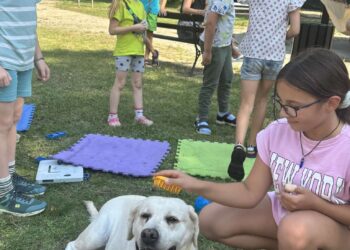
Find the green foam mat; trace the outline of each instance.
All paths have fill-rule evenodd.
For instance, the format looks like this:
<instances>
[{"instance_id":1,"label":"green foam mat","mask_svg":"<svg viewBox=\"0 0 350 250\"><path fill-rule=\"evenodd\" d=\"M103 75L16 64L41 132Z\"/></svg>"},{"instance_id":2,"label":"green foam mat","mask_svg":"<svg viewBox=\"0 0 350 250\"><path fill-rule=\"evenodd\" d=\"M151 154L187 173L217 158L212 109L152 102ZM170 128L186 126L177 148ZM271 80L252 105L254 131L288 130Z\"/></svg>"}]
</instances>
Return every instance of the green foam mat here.
<instances>
[{"instance_id":1,"label":"green foam mat","mask_svg":"<svg viewBox=\"0 0 350 250\"><path fill-rule=\"evenodd\" d=\"M225 179L229 179L230 177L227 173L227 169L230 162L230 158L234 145L234 144L221 143L215 142L201 141L197 141L185 139L178 141L175 168L183 171L191 175L206 177L211 177ZM246 158L244 163L245 179L250 172L254 163L255 159Z\"/></svg>"}]
</instances>

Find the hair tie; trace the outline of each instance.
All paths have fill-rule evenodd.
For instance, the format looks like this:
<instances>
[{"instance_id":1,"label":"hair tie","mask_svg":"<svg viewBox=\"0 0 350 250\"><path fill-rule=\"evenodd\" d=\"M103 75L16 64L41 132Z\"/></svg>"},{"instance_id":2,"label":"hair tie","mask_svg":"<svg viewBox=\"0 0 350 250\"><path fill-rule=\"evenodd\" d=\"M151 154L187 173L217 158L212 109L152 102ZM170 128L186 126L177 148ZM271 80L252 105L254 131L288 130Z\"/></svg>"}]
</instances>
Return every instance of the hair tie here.
<instances>
[{"instance_id":1,"label":"hair tie","mask_svg":"<svg viewBox=\"0 0 350 250\"><path fill-rule=\"evenodd\" d=\"M348 91L345 96L343 101L342 102L339 106L338 109L344 109L350 107L350 91Z\"/></svg>"}]
</instances>

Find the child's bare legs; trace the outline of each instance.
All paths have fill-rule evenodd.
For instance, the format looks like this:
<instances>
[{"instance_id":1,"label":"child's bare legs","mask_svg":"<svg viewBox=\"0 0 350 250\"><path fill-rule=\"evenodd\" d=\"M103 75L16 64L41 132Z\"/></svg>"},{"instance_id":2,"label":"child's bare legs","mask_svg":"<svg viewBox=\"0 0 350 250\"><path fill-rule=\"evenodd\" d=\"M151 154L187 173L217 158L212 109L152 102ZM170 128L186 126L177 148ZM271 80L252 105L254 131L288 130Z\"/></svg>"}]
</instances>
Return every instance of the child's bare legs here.
<instances>
[{"instance_id":1,"label":"child's bare legs","mask_svg":"<svg viewBox=\"0 0 350 250\"><path fill-rule=\"evenodd\" d=\"M16 102L0 102L0 157L0 179L4 178L8 176L9 176L9 172L8 165L10 160L9 157L10 151L9 141L10 137L10 133L14 123L14 116L16 104Z\"/></svg>"},{"instance_id":2,"label":"child's bare legs","mask_svg":"<svg viewBox=\"0 0 350 250\"><path fill-rule=\"evenodd\" d=\"M279 249L287 250L312 249L334 249L343 250L350 249L350 232L349 228L318 212L309 210L310 211L297 211L290 213L281 220L278 230L278 243Z\"/></svg>"},{"instance_id":3,"label":"child's bare legs","mask_svg":"<svg viewBox=\"0 0 350 250\"><path fill-rule=\"evenodd\" d=\"M145 60L149 60L149 55L151 51L152 53L151 49L153 49L153 31L151 31L147 30L146 35L147 35L148 45L147 47L146 45L145 54Z\"/></svg>"},{"instance_id":4,"label":"child's bare legs","mask_svg":"<svg viewBox=\"0 0 350 250\"><path fill-rule=\"evenodd\" d=\"M146 34L147 34L145 39L144 40L146 46L145 53L145 63L148 64L151 62L152 65L159 65L159 51L154 49L153 44L153 32L147 30ZM149 56L150 52L152 55L152 61L149 60Z\"/></svg>"},{"instance_id":5,"label":"child's bare legs","mask_svg":"<svg viewBox=\"0 0 350 250\"><path fill-rule=\"evenodd\" d=\"M125 85L128 72L126 71L117 71L116 74L116 76L113 87L112 86L110 97L110 113L118 113L118 107L120 100L120 94Z\"/></svg>"},{"instance_id":6,"label":"child's bare legs","mask_svg":"<svg viewBox=\"0 0 350 250\"><path fill-rule=\"evenodd\" d=\"M16 136L17 132L16 125L19 120L21 117L23 109L24 102L24 98L20 97L19 96L15 103L15 107L13 119L13 124L10 130L8 140L8 158L10 164L10 162L14 163L15 162L16 146Z\"/></svg>"},{"instance_id":7,"label":"child's bare legs","mask_svg":"<svg viewBox=\"0 0 350 250\"><path fill-rule=\"evenodd\" d=\"M350 249L350 231L347 227L320 213L313 211L297 211L287 214L281 221L277 229L277 227L272 216L271 203L267 195L259 205L251 209L242 209L226 207L215 203L207 205L202 211L199 216L200 227L201 233L209 239L220 242L233 247L253 249L281 249L285 250L312 249L336 249L343 250Z\"/></svg>"},{"instance_id":8,"label":"child's bare legs","mask_svg":"<svg viewBox=\"0 0 350 250\"><path fill-rule=\"evenodd\" d=\"M134 105L135 109L142 109L143 107L143 98L142 79L142 73L137 72L133 72L132 75L132 85L133 91Z\"/></svg>"},{"instance_id":9,"label":"child's bare legs","mask_svg":"<svg viewBox=\"0 0 350 250\"><path fill-rule=\"evenodd\" d=\"M250 117L254 107L254 104L257 93L257 91L259 87L259 80L255 81L256 80L241 80L241 83L240 88L241 86L240 95L240 104L238 113L237 117L236 130L236 136L235 138L236 144L244 144L246 134L248 129Z\"/></svg>"},{"instance_id":10,"label":"child's bare legs","mask_svg":"<svg viewBox=\"0 0 350 250\"><path fill-rule=\"evenodd\" d=\"M250 133L248 141L248 145L256 146L256 138L257 134L261 129L262 128L266 113L267 105L269 98L269 94L272 87L275 81L273 80L261 80L258 87L257 94L255 99L254 112L252 118Z\"/></svg>"},{"instance_id":11,"label":"child's bare legs","mask_svg":"<svg viewBox=\"0 0 350 250\"><path fill-rule=\"evenodd\" d=\"M228 169L228 173L230 177L240 182L244 177L244 172L243 163L246 157L246 151L244 145L245 137L248 129L250 117L254 107L255 98L256 96L259 84L259 80L243 80L242 78L241 83L240 100L240 104L236 124L236 129L235 138L236 144L233 151L231 155L231 160Z\"/></svg>"},{"instance_id":12,"label":"child's bare legs","mask_svg":"<svg viewBox=\"0 0 350 250\"><path fill-rule=\"evenodd\" d=\"M118 126L122 125L120 124L118 116L117 117L118 112L118 108L120 100L120 96L121 92L124 87L126 82L126 78L128 74L128 72L127 71L123 71L117 70L115 79L110 95L110 107L109 111L110 115L109 114L108 122L110 126Z\"/></svg>"},{"instance_id":13,"label":"child's bare legs","mask_svg":"<svg viewBox=\"0 0 350 250\"><path fill-rule=\"evenodd\" d=\"M133 72L132 75L132 83L133 93L135 112L135 121L140 124L143 125L150 126L154 123L143 115L143 94L142 81L142 77L143 73L139 72Z\"/></svg>"},{"instance_id":14,"label":"child's bare legs","mask_svg":"<svg viewBox=\"0 0 350 250\"><path fill-rule=\"evenodd\" d=\"M201 233L206 237L211 240L217 241L230 246L234 247L254 249L260 248L269 249L277 249L277 227L272 215L272 209L270 200L267 195L255 208L249 209L242 209L223 206L215 203L210 204L204 207L199 216L200 228Z\"/></svg>"}]
</instances>

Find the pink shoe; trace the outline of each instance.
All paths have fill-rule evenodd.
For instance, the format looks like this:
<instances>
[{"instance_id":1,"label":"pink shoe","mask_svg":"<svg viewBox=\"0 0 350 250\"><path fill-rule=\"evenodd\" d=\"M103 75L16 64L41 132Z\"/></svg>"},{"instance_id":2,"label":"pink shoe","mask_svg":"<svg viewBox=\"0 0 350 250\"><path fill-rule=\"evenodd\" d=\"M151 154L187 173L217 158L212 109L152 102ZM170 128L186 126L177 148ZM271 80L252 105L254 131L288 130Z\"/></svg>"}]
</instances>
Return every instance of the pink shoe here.
<instances>
[{"instance_id":1,"label":"pink shoe","mask_svg":"<svg viewBox=\"0 0 350 250\"><path fill-rule=\"evenodd\" d=\"M112 127L120 127L121 125L120 120L119 122L119 118L113 116L109 116L108 119L108 125Z\"/></svg>"},{"instance_id":2,"label":"pink shoe","mask_svg":"<svg viewBox=\"0 0 350 250\"><path fill-rule=\"evenodd\" d=\"M152 122L154 121L150 120L144 116L142 116L138 118L135 118L136 123L140 124L141 125L150 126L154 123Z\"/></svg>"}]
</instances>

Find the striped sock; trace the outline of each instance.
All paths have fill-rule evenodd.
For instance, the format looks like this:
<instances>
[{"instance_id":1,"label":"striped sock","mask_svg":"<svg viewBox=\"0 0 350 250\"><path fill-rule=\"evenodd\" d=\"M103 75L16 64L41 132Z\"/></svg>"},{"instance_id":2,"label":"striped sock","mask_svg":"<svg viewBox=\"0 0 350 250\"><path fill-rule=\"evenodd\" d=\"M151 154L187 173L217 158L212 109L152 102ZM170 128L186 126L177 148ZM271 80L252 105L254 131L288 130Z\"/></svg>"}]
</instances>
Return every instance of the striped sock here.
<instances>
[{"instance_id":1,"label":"striped sock","mask_svg":"<svg viewBox=\"0 0 350 250\"><path fill-rule=\"evenodd\" d=\"M11 175L8 176L4 178L0 178L0 198L4 197L4 196L12 190L13 190L14 187L13 187Z\"/></svg>"},{"instance_id":2,"label":"striped sock","mask_svg":"<svg viewBox=\"0 0 350 250\"><path fill-rule=\"evenodd\" d=\"M11 161L13 162L9 162L8 167L9 165L9 172L11 176L15 173L15 161Z\"/></svg>"}]
</instances>

